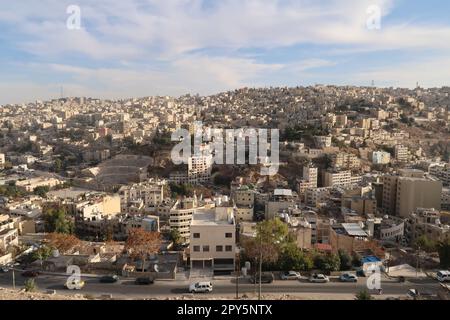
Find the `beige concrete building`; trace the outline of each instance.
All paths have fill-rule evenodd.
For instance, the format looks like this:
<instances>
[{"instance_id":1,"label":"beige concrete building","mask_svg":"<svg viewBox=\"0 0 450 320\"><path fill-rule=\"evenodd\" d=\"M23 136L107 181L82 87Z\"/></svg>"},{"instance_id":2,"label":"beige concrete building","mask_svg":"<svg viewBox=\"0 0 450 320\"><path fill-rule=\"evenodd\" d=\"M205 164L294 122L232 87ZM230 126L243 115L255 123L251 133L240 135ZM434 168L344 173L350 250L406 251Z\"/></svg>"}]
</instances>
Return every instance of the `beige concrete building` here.
<instances>
[{"instance_id":1,"label":"beige concrete building","mask_svg":"<svg viewBox=\"0 0 450 320\"><path fill-rule=\"evenodd\" d=\"M400 162L404 162L408 161L409 157L409 151L408 147L401 145L397 145L394 147L394 151L395 159Z\"/></svg>"},{"instance_id":2,"label":"beige concrete building","mask_svg":"<svg viewBox=\"0 0 450 320\"><path fill-rule=\"evenodd\" d=\"M343 186L350 185L352 182L351 178L352 176L351 171L346 170L348 171L328 171L324 172L324 176L323 183L324 187Z\"/></svg>"},{"instance_id":3,"label":"beige concrete building","mask_svg":"<svg viewBox=\"0 0 450 320\"><path fill-rule=\"evenodd\" d=\"M3 169L6 161L5 158L5 154L1 153L0 154L0 169Z\"/></svg>"},{"instance_id":4,"label":"beige concrete building","mask_svg":"<svg viewBox=\"0 0 450 320\"><path fill-rule=\"evenodd\" d=\"M441 209L442 182L435 179L431 179L425 178L423 171L417 170L400 170L398 175L391 175L382 177L383 189L383 194L382 207L385 214L394 215L401 217L406 218L417 208L421 207Z\"/></svg>"},{"instance_id":5,"label":"beige concrete building","mask_svg":"<svg viewBox=\"0 0 450 320\"><path fill-rule=\"evenodd\" d=\"M191 269L206 269L223 272L233 272L235 269L236 247L236 229L235 220L233 215L233 211L216 208L214 209L204 209L196 210L193 219L191 227L190 246L190 259Z\"/></svg>"},{"instance_id":6,"label":"beige concrete building","mask_svg":"<svg viewBox=\"0 0 450 320\"><path fill-rule=\"evenodd\" d=\"M332 154L331 156L332 164L333 168L338 169L347 169L345 170L359 169L361 165L359 158L356 155L342 152L338 152L340 153Z\"/></svg>"},{"instance_id":7,"label":"beige concrete building","mask_svg":"<svg viewBox=\"0 0 450 320\"><path fill-rule=\"evenodd\" d=\"M416 239L422 236L425 236L431 240L436 242L444 240L450 238L450 226L441 223L441 214L439 210L431 209L417 208L407 221L406 226L407 233L410 243L414 243Z\"/></svg>"}]
</instances>

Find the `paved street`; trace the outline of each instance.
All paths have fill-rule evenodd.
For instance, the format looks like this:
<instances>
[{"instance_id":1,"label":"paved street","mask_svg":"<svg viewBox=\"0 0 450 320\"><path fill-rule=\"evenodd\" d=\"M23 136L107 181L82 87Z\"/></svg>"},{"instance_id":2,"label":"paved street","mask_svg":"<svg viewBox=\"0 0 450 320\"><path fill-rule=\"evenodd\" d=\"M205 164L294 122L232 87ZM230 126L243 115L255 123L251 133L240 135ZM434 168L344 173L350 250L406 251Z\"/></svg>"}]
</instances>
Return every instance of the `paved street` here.
<instances>
[{"instance_id":1,"label":"paved street","mask_svg":"<svg viewBox=\"0 0 450 320\"><path fill-rule=\"evenodd\" d=\"M154 285L144 286L135 285L133 279L122 279L114 284L101 284L98 279L83 279L87 283L81 291L70 291L64 288L64 283L67 278L62 276L42 275L35 279L40 290L45 291L51 288L61 294L86 294L94 296L111 295L115 298L129 299L138 298L173 297L188 294L189 281L156 281ZM298 295L307 298L318 297L321 293L325 299L329 296L335 296L350 297L366 287L366 279L362 278L356 283L343 283L335 281L324 284L313 284L304 280L298 281L284 281L278 280L271 284L262 284L262 294L281 294ZM386 279L382 280L383 296L404 296L408 290L413 288L435 294L440 286L436 280L427 279L412 279L404 283L399 283ZM236 290L235 279L212 280L215 290L207 296L221 297L234 297ZM240 295L246 294L251 295L255 293L255 285L250 283L246 280L240 280L239 289ZM0 274L0 287L12 288L12 274L10 273ZM16 274L16 288L21 288L26 279Z\"/></svg>"}]
</instances>

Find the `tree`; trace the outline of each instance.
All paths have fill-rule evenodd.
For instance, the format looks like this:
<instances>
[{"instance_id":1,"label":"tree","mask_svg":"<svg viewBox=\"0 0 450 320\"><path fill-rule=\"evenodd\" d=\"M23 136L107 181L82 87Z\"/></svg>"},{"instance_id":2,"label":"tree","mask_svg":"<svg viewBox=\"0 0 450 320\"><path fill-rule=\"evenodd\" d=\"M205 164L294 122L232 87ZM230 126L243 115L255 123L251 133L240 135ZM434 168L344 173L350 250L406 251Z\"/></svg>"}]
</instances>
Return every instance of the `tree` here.
<instances>
[{"instance_id":1,"label":"tree","mask_svg":"<svg viewBox=\"0 0 450 320\"><path fill-rule=\"evenodd\" d=\"M160 232L152 232L146 231L141 228L137 228L130 230L125 246L125 249L129 252L130 256L135 259L140 259L142 262L142 272L146 271L145 270L145 264L148 255L155 254L159 252L161 243Z\"/></svg>"},{"instance_id":2,"label":"tree","mask_svg":"<svg viewBox=\"0 0 450 320\"><path fill-rule=\"evenodd\" d=\"M41 262L41 268L42 266L42 262L50 257L52 253L52 248L44 245L45 246L42 246L35 251L33 252L32 256L34 260L40 260Z\"/></svg>"},{"instance_id":3,"label":"tree","mask_svg":"<svg viewBox=\"0 0 450 320\"><path fill-rule=\"evenodd\" d=\"M437 248L438 253L440 258L440 264L442 268L447 269L450 267L450 239L447 238L447 239L438 243Z\"/></svg>"},{"instance_id":4,"label":"tree","mask_svg":"<svg viewBox=\"0 0 450 320\"><path fill-rule=\"evenodd\" d=\"M352 260L351 256L347 253L347 251L341 249L341 250L338 251L338 253L340 261L340 270L343 271L347 271L351 269L352 267Z\"/></svg>"},{"instance_id":5,"label":"tree","mask_svg":"<svg viewBox=\"0 0 450 320\"><path fill-rule=\"evenodd\" d=\"M180 244L181 242L181 236L180 232L176 229L172 229L170 232L170 238L176 246Z\"/></svg>"},{"instance_id":6,"label":"tree","mask_svg":"<svg viewBox=\"0 0 450 320\"><path fill-rule=\"evenodd\" d=\"M326 254L317 254L314 259L314 266L318 269L328 272L337 271L339 271L340 267L340 260L338 254L328 253Z\"/></svg>"},{"instance_id":7,"label":"tree","mask_svg":"<svg viewBox=\"0 0 450 320\"><path fill-rule=\"evenodd\" d=\"M352 265L356 267L361 267L362 263L361 261L362 259L361 255L357 253L354 253L352 256Z\"/></svg>"},{"instance_id":8,"label":"tree","mask_svg":"<svg viewBox=\"0 0 450 320\"><path fill-rule=\"evenodd\" d=\"M358 292L358 293L355 297L356 300L372 300L374 299L369 292L365 289Z\"/></svg>"},{"instance_id":9,"label":"tree","mask_svg":"<svg viewBox=\"0 0 450 320\"><path fill-rule=\"evenodd\" d=\"M418 249L422 250L426 252L435 252L436 250L436 243L430 239L425 235L422 235L415 240L414 245L415 248Z\"/></svg>"},{"instance_id":10,"label":"tree","mask_svg":"<svg viewBox=\"0 0 450 320\"><path fill-rule=\"evenodd\" d=\"M81 241L73 235L57 233L51 233L47 235L46 239L48 243L48 246L54 249L56 249L60 252L64 254L69 252L73 250L81 245Z\"/></svg>"},{"instance_id":11,"label":"tree","mask_svg":"<svg viewBox=\"0 0 450 320\"><path fill-rule=\"evenodd\" d=\"M281 269L285 271L294 270L300 270L307 271L313 269L313 262L310 256L301 251L296 245L295 243L290 243L285 246L282 252L278 262Z\"/></svg>"},{"instance_id":12,"label":"tree","mask_svg":"<svg viewBox=\"0 0 450 320\"><path fill-rule=\"evenodd\" d=\"M72 234L74 231L74 226L73 222L66 215L66 210L62 207L56 207L54 208L48 208L44 213L44 218L46 229L46 231L59 233L66 234Z\"/></svg>"},{"instance_id":13,"label":"tree","mask_svg":"<svg viewBox=\"0 0 450 320\"><path fill-rule=\"evenodd\" d=\"M62 163L61 159L57 158L54 162L54 171L56 172L60 172L62 170L63 166L63 161Z\"/></svg>"},{"instance_id":14,"label":"tree","mask_svg":"<svg viewBox=\"0 0 450 320\"><path fill-rule=\"evenodd\" d=\"M40 186L35 188L34 188L33 192L34 194L39 196L43 198L45 198L50 189L48 186Z\"/></svg>"},{"instance_id":15,"label":"tree","mask_svg":"<svg viewBox=\"0 0 450 320\"><path fill-rule=\"evenodd\" d=\"M38 288L34 279L27 279L24 284L26 293L27 292L35 292Z\"/></svg>"}]
</instances>

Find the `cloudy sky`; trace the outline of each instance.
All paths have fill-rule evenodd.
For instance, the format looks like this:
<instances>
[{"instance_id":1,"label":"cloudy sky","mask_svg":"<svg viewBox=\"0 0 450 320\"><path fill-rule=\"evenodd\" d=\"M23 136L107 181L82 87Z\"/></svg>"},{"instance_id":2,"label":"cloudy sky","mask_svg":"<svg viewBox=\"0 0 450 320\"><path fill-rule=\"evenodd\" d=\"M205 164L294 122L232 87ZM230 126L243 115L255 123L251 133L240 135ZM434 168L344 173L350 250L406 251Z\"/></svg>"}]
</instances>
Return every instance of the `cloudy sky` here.
<instances>
[{"instance_id":1,"label":"cloudy sky","mask_svg":"<svg viewBox=\"0 0 450 320\"><path fill-rule=\"evenodd\" d=\"M61 85L66 96L89 96L103 98L139 97L153 95L180 95L186 93L208 94L246 86L290 86L315 84L370 85L373 79L378 86L414 87L417 82L426 87L450 85L450 3L445 0L162 0L133 0L123 1L101 0L0 0L0 104L24 102L59 97ZM81 30L67 29L67 8L71 5L78 5L81 10ZM381 9L381 29L367 28L367 22L377 22L369 8L374 5Z\"/></svg>"}]
</instances>

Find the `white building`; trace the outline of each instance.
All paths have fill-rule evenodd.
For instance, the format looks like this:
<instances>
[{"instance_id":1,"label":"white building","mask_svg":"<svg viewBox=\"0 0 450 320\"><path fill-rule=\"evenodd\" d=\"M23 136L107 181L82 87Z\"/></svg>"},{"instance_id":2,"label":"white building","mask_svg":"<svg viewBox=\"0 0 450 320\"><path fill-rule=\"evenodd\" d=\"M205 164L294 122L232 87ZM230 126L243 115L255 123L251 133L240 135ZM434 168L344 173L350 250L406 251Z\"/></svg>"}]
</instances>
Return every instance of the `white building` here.
<instances>
[{"instance_id":1,"label":"white building","mask_svg":"<svg viewBox=\"0 0 450 320\"><path fill-rule=\"evenodd\" d=\"M207 209L197 210L194 215L191 228L190 247L190 255L191 269L209 269L214 271L231 272L235 271L236 243L236 228L233 210L221 210L219 206L214 209Z\"/></svg>"},{"instance_id":2,"label":"white building","mask_svg":"<svg viewBox=\"0 0 450 320\"><path fill-rule=\"evenodd\" d=\"M372 163L376 165L380 165L389 164L391 159L391 157L390 153L381 151L377 151L372 153Z\"/></svg>"}]
</instances>

